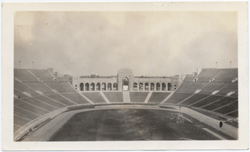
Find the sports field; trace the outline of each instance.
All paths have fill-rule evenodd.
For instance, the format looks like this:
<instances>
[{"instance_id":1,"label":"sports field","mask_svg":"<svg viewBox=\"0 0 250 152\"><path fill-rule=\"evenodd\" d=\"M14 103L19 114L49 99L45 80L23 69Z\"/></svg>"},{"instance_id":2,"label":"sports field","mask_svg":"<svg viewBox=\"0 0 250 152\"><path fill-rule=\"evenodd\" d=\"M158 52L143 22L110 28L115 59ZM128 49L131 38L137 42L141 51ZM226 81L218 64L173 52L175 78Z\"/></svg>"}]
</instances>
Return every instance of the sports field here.
<instances>
[{"instance_id":1,"label":"sports field","mask_svg":"<svg viewBox=\"0 0 250 152\"><path fill-rule=\"evenodd\" d=\"M204 130L205 126L196 122L187 116L178 116L177 112L159 110L145 109L113 109L109 110L103 110L91 111L79 113L74 116L60 129L50 138L50 141L115 141L138 140L217 140L219 139Z\"/></svg>"}]
</instances>

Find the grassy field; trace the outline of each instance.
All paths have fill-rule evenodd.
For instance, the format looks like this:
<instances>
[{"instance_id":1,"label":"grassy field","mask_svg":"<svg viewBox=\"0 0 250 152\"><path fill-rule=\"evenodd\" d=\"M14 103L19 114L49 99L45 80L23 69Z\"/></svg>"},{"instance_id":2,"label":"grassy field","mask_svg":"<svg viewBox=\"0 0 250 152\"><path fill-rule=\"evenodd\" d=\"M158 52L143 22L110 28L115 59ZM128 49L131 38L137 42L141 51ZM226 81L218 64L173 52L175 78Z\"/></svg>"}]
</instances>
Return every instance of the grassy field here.
<instances>
[{"instance_id":1,"label":"grassy field","mask_svg":"<svg viewBox=\"0 0 250 152\"><path fill-rule=\"evenodd\" d=\"M217 140L217 138L203 130L205 126L202 124L190 122L178 116L178 113L174 112L157 110L141 109L116 109L112 110L102 110L79 113L74 116L60 129L50 139L50 141L122 141L145 140Z\"/></svg>"}]
</instances>

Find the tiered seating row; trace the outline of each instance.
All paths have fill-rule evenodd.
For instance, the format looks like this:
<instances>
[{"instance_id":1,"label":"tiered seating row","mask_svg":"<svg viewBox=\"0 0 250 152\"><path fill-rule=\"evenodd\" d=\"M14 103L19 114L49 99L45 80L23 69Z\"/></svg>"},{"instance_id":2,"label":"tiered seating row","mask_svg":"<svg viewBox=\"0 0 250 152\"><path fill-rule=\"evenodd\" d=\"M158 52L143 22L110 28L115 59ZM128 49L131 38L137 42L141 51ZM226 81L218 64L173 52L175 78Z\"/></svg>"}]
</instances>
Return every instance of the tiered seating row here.
<instances>
[{"instance_id":1,"label":"tiered seating row","mask_svg":"<svg viewBox=\"0 0 250 152\"><path fill-rule=\"evenodd\" d=\"M147 97L147 96L149 92L130 92L130 98L131 102L144 102Z\"/></svg>"},{"instance_id":2,"label":"tiered seating row","mask_svg":"<svg viewBox=\"0 0 250 152\"><path fill-rule=\"evenodd\" d=\"M85 93L81 93L84 95L88 98L95 103L107 103L105 101L99 92L89 92Z\"/></svg>"},{"instance_id":3,"label":"tiered seating row","mask_svg":"<svg viewBox=\"0 0 250 152\"><path fill-rule=\"evenodd\" d=\"M238 69L222 69L221 71L216 77L214 81L230 82L233 82L231 81L235 78L238 78Z\"/></svg>"},{"instance_id":4,"label":"tiered seating row","mask_svg":"<svg viewBox=\"0 0 250 152\"><path fill-rule=\"evenodd\" d=\"M166 104L169 103L178 104L178 103L192 95L193 94L187 93L175 93L165 102Z\"/></svg>"},{"instance_id":5,"label":"tiered seating row","mask_svg":"<svg viewBox=\"0 0 250 152\"><path fill-rule=\"evenodd\" d=\"M27 69L14 69L14 78L17 78L21 80L22 81L38 81L36 77L31 74Z\"/></svg>"},{"instance_id":6,"label":"tiered seating row","mask_svg":"<svg viewBox=\"0 0 250 152\"><path fill-rule=\"evenodd\" d=\"M30 69L30 70L36 77L40 78L44 81L54 81L54 77L46 70L38 70Z\"/></svg>"},{"instance_id":7,"label":"tiered seating row","mask_svg":"<svg viewBox=\"0 0 250 152\"><path fill-rule=\"evenodd\" d=\"M103 92L104 94L110 102L123 102L123 96L122 92Z\"/></svg>"},{"instance_id":8,"label":"tiered seating row","mask_svg":"<svg viewBox=\"0 0 250 152\"><path fill-rule=\"evenodd\" d=\"M177 104L182 104L187 106L191 106L201 108L208 110L214 110L223 114L234 116L238 116L238 111L237 113L238 105L228 104L233 102L236 104L235 102L238 98L238 85L237 81L233 83L232 81L234 78L238 78L238 69L203 69L201 73L197 76L198 80L194 82L191 76L186 77L181 85L176 91L165 103L166 104L170 103ZM229 92L235 92L228 97L226 96ZM226 113L224 112L225 108L230 109ZM201 89L200 91L195 93L195 91ZM215 79L210 82L211 78ZM225 107L220 109L219 108L225 106Z\"/></svg>"},{"instance_id":9,"label":"tiered seating row","mask_svg":"<svg viewBox=\"0 0 250 152\"><path fill-rule=\"evenodd\" d=\"M238 101L231 101L231 103L226 105L225 106L220 108L214 111L216 112L223 113L221 114L226 114L230 115L230 112L236 111L238 108ZM238 115L238 112L237 113Z\"/></svg>"},{"instance_id":10,"label":"tiered seating row","mask_svg":"<svg viewBox=\"0 0 250 152\"><path fill-rule=\"evenodd\" d=\"M204 106L203 108L208 110L212 110L228 104L229 103L234 102L232 101L236 101L236 99L235 98L225 97L219 100L217 100L211 103Z\"/></svg>"},{"instance_id":11,"label":"tiered seating row","mask_svg":"<svg viewBox=\"0 0 250 152\"><path fill-rule=\"evenodd\" d=\"M220 74L221 69L202 69L201 73L197 76L199 82L200 81L209 81L210 79L215 77L219 72Z\"/></svg>"},{"instance_id":12,"label":"tiered seating row","mask_svg":"<svg viewBox=\"0 0 250 152\"><path fill-rule=\"evenodd\" d=\"M46 84L50 87L60 92L61 93L76 92L76 90L74 90L74 88L70 86L71 85L67 82L63 82L59 81L60 82L56 82L50 81L52 82L43 82Z\"/></svg>"},{"instance_id":13,"label":"tiered seating row","mask_svg":"<svg viewBox=\"0 0 250 152\"><path fill-rule=\"evenodd\" d=\"M159 103L163 101L170 93L166 92L153 92L148 102L155 103Z\"/></svg>"},{"instance_id":14,"label":"tiered seating row","mask_svg":"<svg viewBox=\"0 0 250 152\"><path fill-rule=\"evenodd\" d=\"M187 99L183 101L182 104L185 105L189 105L195 102L196 101L202 100L203 99L207 97L208 97L208 95L200 94L196 94L192 95L190 98L185 98Z\"/></svg>"},{"instance_id":15,"label":"tiered seating row","mask_svg":"<svg viewBox=\"0 0 250 152\"><path fill-rule=\"evenodd\" d=\"M76 92L69 92L67 93L62 93L63 96L71 100L77 104L89 104L89 102L78 93Z\"/></svg>"}]
</instances>

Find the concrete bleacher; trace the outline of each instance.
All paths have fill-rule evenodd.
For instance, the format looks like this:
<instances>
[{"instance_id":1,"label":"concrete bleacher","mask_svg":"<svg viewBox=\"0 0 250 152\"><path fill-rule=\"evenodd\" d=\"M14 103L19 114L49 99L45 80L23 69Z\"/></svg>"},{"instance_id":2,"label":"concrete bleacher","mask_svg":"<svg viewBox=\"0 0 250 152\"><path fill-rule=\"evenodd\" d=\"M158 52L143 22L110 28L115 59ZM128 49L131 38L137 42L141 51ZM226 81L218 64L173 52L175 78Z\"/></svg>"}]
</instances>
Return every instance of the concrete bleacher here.
<instances>
[{"instance_id":1,"label":"concrete bleacher","mask_svg":"<svg viewBox=\"0 0 250 152\"><path fill-rule=\"evenodd\" d=\"M170 103L174 104L178 104L178 103L192 95L191 93L175 93L164 103L166 104Z\"/></svg>"},{"instance_id":2,"label":"concrete bleacher","mask_svg":"<svg viewBox=\"0 0 250 152\"><path fill-rule=\"evenodd\" d=\"M29 122L31 120L21 117L17 117L19 116L14 115L14 121L16 125L21 126L22 126Z\"/></svg>"},{"instance_id":3,"label":"concrete bleacher","mask_svg":"<svg viewBox=\"0 0 250 152\"><path fill-rule=\"evenodd\" d=\"M188 81L184 81L180 87L175 91L178 93L194 93L197 89L201 89L209 83L207 81L203 82L202 80L202 82L196 81L198 82Z\"/></svg>"},{"instance_id":4,"label":"concrete bleacher","mask_svg":"<svg viewBox=\"0 0 250 152\"><path fill-rule=\"evenodd\" d=\"M53 94L54 92L49 88L41 82L27 82L23 83L30 87L33 88L35 89L33 90L37 90L45 94Z\"/></svg>"},{"instance_id":5,"label":"concrete bleacher","mask_svg":"<svg viewBox=\"0 0 250 152\"><path fill-rule=\"evenodd\" d=\"M205 68L201 70L203 71L197 76L198 80L196 81L209 81L210 79L215 77L221 70L222 69L213 69L209 68Z\"/></svg>"},{"instance_id":6,"label":"concrete bleacher","mask_svg":"<svg viewBox=\"0 0 250 152\"><path fill-rule=\"evenodd\" d=\"M237 99L229 97L225 97L223 98L219 99L221 100L217 100L208 104L203 106L202 108L209 110L213 110L225 105L234 101L237 100Z\"/></svg>"},{"instance_id":7,"label":"concrete bleacher","mask_svg":"<svg viewBox=\"0 0 250 152\"><path fill-rule=\"evenodd\" d=\"M233 117L238 117L238 110L236 110L236 111L228 113L227 115Z\"/></svg>"},{"instance_id":8,"label":"concrete bleacher","mask_svg":"<svg viewBox=\"0 0 250 152\"><path fill-rule=\"evenodd\" d=\"M209 95L216 90L220 90L226 87L227 85L227 83L221 82L217 82L213 81L211 82L206 85L207 86L203 88L200 92L201 94L205 94Z\"/></svg>"},{"instance_id":9,"label":"concrete bleacher","mask_svg":"<svg viewBox=\"0 0 250 152\"><path fill-rule=\"evenodd\" d=\"M175 92L164 104L179 104L192 107L203 108L207 110L215 110L220 113L225 114L225 112L221 111L223 108L220 111L219 108L228 104L229 103L234 101L238 99L238 81L232 82L233 78L238 78L238 69L203 69L198 76L187 76L181 85ZM237 108L228 107L229 111L227 111L227 115L232 116L237 116L237 111L236 113ZM225 97L231 92L232 93L229 97ZM196 79L196 81L192 80ZM195 91L200 90L197 92Z\"/></svg>"},{"instance_id":10,"label":"concrete bleacher","mask_svg":"<svg viewBox=\"0 0 250 152\"><path fill-rule=\"evenodd\" d=\"M51 88L56 90L61 93L70 92L76 92L72 86L67 82L59 81L55 82L57 81L50 81L46 82L43 82Z\"/></svg>"},{"instance_id":11,"label":"concrete bleacher","mask_svg":"<svg viewBox=\"0 0 250 152\"><path fill-rule=\"evenodd\" d=\"M217 112L218 112L223 114L231 116L232 114L230 115L230 111L231 112L235 113L233 115L238 115L238 112L238 111L237 112L237 113L232 111L234 111L239 110L238 109L238 101L234 101L232 102L231 100L231 103L227 104L226 105L222 107L217 109L217 110L214 111Z\"/></svg>"},{"instance_id":12,"label":"concrete bleacher","mask_svg":"<svg viewBox=\"0 0 250 152\"><path fill-rule=\"evenodd\" d=\"M16 82L14 84L14 89L15 87L16 91L23 92L25 92L31 95L32 96L39 96L39 94L27 86L22 83Z\"/></svg>"},{"instance_id":13,"label":"concrete bleacher","mask_svg":"<svg viewBox=\"0 0 250 152\"><path fill-rule=\"evenodd\" d=\"M236 92L238 91L238 83L226 83L223 88L220 89L220 92L216 93L219 95L223 95L222 96L227 94L227 93L231 91Z\"/></svg>"},{"instance_id":14,"label":"concrete bleacher","mask_svg":"<svg viewBox=\"0 0 250 152\"><path fill-rule=\"evenodd\" d=\"M14 78L17 78L21 80L22 81L38 81L36 77L31 74L28 70L29 69L14 69Z\"/></svg>"},{"instance_id":15,"label":"concrete bleacher","mask_svg":"<svg viewBox=\"0 0 250 152\"><path fill-rule=\"evenodd\" d=\"M29 110L26 110L17 106L14 106L14 115L16 115L27 118L31 120L35 119L35 118L39 117L39 114L30 112Z\"/></svg>"},{"instance_id":16,"label":"concrete bleacher","mask_svg":"<svg viewBox=\"0 0 250 152\"><path fill-rule=\"evenodd\" d=\"M54 106L52 102L51 104L49 101L37 99L38 98L25 98L27 99L22 99L25 101L29 103L38 107L40 107L49 111L51 111L55 110L59 108L59 104L58 106Z\"/></svg>"},{"instance_id":17,"label":"concrete bleacher","mask_svg":"<svg viewBox=\"0 0 250 152\"><path fill-rule=\"evenodd\" d=\"M220 99L224 97L212 95L211 96L207 96L207 97L200 100L196 101L189 106L200 107L209 103Z\"/></svg>"},{"instance_id":18,"label":"concrete bleacher","mask_svg":"<svg viewBox=\"0 0 250 152\"><path fill-rule=\"evenodd\" d=\"M163 101L170 93L168 92L153 92L151 96L152 97L150 97L148 102L151 103L159 103Z\"/></svg>"},{"instance_id":19,"label":"concrete bleacher","mask_svg":"<svg viewBox=\"0 0 250 152\"><path fill-rule=\"evenodd\" d=\"M82 94L95 103L106 103L106 102L103 98L99 92L85 92L87 93L82 93Z\"/></svg>"},{"instance_id":20,"label":"concrete bleacher","mask_svg":"<svg viewBox=\"0 0 250 152\"><path fill-rule=\"evenodd\" d=\"M65 105L59 101L54 100L49 98L46 96L36 96L38 97L34 97L34 99L41 101L53 107L58 108L62 108L66 106L67 105Z\"/></svg>"},{"instance_id":21,"label":"concrete bleacher","mask_svg":"<svg viewBox=\"0 0 250 152\"><path fill-rule=\"evenodd\" d=\"M149 92L130 92L130 98L131 102L144 102L147 97L147 96Z\"/></svg>"},{"instance_id":22,"label":"concrete bleacher","mask_svg":"<svg viewBox=\"0 0 250 152\"><path fill-rule=\"evenodd\" d=\"M217 75L214 81L219 81L228 82L232 82L233 78L238 78L238 69L221 69L220 73Z\"/></svg>"},{"instance_id":23,"label":"concrete bleacher","mask_svg":"<svg viewBox=\"0 0 250 152\"><path fill-rule=\"evenodd\" d=\"M21 98L26 98L29 97L21 92L21 91L14 88L14 96L15 94L18 98L23 99Z\"/></svg>"},{"instance_id":24,"label":"concrete bleacher","mask_svg":"<svg viewBox=\"0 0 250 152\"><path fill-rule=\"evenodd\" d=\"M33 73L36 77L40 78L44 81L54 81L54 77L50 74L48 70L44 70L30 69L29 71Z\"/></svg>"},{"instance_id":25,"label":"concrete bleacher","mask_svg":"<svg viewBox=\"0 0 250 152\"><path fill-rule=\"evenodd\" d=\"M58 94L48 94L50 95L45 95L48 97L54 100L59 101L65 105L72 106L70 105L74 105L76 104L66 99Z\"/></svg>"},{"instance_id":26,"label":"concrete bleacher","mask_svg":"<svg viewBox=\"0 0 250 152\"><path fill-rule=\"evenodd\" d=\"M63 96L69 99L77 104L85 104L89 103L86 99L82 97L79 93L75 91L76 92L72 92L62 93Z\"/></svg>"},{"instance_id":27,"label":"concrete bleacher","mask_svg":"<svg viewBox=\"0 0 250 152\"><path fill-rule=\"evenodd\" d=\"M24 100L19 99L15 99L17 100L14 100L14 106L16 106L29 111L35 113L40 114L38 115L43 115L47 113L48 112L50 111L41 107L38 107L38 106L28 102Z\"/></svg>"},{"instance_id":28,"label":"concrete bleacher","mask_svg":"<svg viewBox=\"0 0 250 152\"><path fill-rule=\"evenodd\" d=\"M123 96L122 92L103 92L104 94L110 102L123 102Z\"/></svg>"},{"instance_id":29,"label":"concrete bleacher","mask_svg":"<svg viewBox=\"0 0 250 152\"><path fill-rule=\"evenodd\" d=\"M198 101L207 97L209 96L205 94L195 94L193 95L189 98L183 101L182 104L184 105L188 105L192 104L196 101Z\"/></svg>"}]
</instances>

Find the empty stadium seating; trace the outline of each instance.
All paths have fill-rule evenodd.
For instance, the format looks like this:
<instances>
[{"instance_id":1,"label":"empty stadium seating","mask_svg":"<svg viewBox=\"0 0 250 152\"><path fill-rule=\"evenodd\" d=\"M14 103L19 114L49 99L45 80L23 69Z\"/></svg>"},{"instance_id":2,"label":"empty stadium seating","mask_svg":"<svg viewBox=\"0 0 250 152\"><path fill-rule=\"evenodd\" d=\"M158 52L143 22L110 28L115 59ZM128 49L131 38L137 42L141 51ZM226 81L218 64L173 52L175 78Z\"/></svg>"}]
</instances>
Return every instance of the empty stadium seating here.
<instances>
[{"instance_id":1,"label":"empty stadium seating","mask_svg":"<svg viewBox=\"0 0 250 152\"><path fill-rule=\"evenodd\" d=\"M238 78L238 69L221 69L221 70L215 78L214 82L215 81L230 82L232 82L233 78Z\"/></svg>"},{"instance_id":2,"label":"empty stadium seating","mask_svg":"<svg viewBox=\"0 0 250 152\"><path fill-rule=\"evenodd\" d=\"M209 104L209 103L220 99L224 97L211 95L209 96L208 96L202 99L196 101L189 106L200 107L204 105Z\"/></svg>"},{"instance_id":3,"label":"empty stadium seating","mask_svg":"<svg viewBox=\"0 0 250 152\"><path fill-rule=\"evenodd\" d=\"M182 104L185 105L189 105L195 102L196 101L200 100L207 97L207 95L201 94L194 94L188 98L185 99L187 100L183 100Z\"/></svg>"},{"instance_id":4,"label":"empty stadium seating","mask_svg":"<svg viewBox=\"0 0 250 152\"><path fill-rule=\"evenodd\" d=\"M43 82L51 88L56 90L61 93L68 92L76 92L73 87L72 88L68 82L59 81L55 82L57 81L50 81L46 82Z\"/></svg>"},{"instance_id":5,"label":"empty stadium seating","mask_svg":"<svg viewBox=\"0 0 250 152\"><path fill-rule=\"evenodd\" d=\"M168 92L153 92L148 102L151 103L159 103L163 101L170 93Z\"/></svg>"},{"instance_id":6,"label":"empty stadium seating","mask_svg":"<svg viewBox=\"0 0 250 152\"><path fill-rule=\"evenodd\" d=\"M88 98L95 103L107 103L105 101L99 92L88 92L84 93L81 93L84 95Z\"/></svg>"},{"instance_id":7,"label":"empty stadium seating","mask_svg":"<svg viewBox=\"0 0 250 152\"><path fill-rule=\"evenodd\" d=\"M234 101L238 100L238 80L234 82L232 81L234 78L238 78L238 69L203 69L198 76L187 76L181 85L175 92L164 104L179 104L187 106L202 108L211 111L215 110L217 112L233 117L238 115L237 111L238 107ZM224 112L225 109L228 109L228 111ZM228 104L232 102L235 104ZM193 80L196 79L196 81ZM224 107L225 108L219 108Z\"/></svg>"},{"instance_id":8,"label":"empty stadium seating","mask_svg":"<svg viewBox=\"0 0 250 152\"><path fill-rule=\"evenodd\" d=\"M31 74L27 69L14 69L14 78L17 78L21 80L22 81L38 81L36 77Z\"/></svg>"},{"instance_id":9,"label":"empty stadium seating","mask_svg":"<svg viewBox=\"0 0 250 152\"><path fill-rule=\"evenodd\" d=\"M193 94L189 93L175 93L164 103L169 104L167 103L177 104L182 101L191 96Z\"/></svg>"},{"instance_id":10,"label":"empty stadium seating","mask_svg":"<svg viewBox=\"0 0 250 152\"><path fill-rule=\"evenodd\" d=\"M29 71L33 73L36 77L40 78L44 81L54 81L54 77L50 74L48 70L42 70L30 69Z\"/></svg>"},{"instance_id":11,"label":"empty stadium seating","mask_svg":"<svg viewBox=\"0 0 250 152\"><path fill-rule=\"evenodd\" d=\"M66 107L81 104L106 104L107 99L111 103L116 103L120 104L123 103L123 92L116 91L92 92L82 92L80 93L73 88L66 77L56 77L46 70L14 69L14 96L15 94L14 103L14 130L17 130L24 125L33 120L55 110ZM146 91L133 91L129 92L129 95L131 103L145 103L146 98L149 104L159 104L169 96L168 100L163 104L180 105L202 109L209 111L222 114L221 115L238 118L238 81L233 83L232 80L238 77L238 69L203 69L199 75L195 76L186 76L186 77L180 87L170 96L170 92L152 92L152 94ZM230 96L226 97L229 92L233 92ZM219 91L215 94L211 94L217 90ZM36 78L42 78L41 82ZM197 77L197 81L193 80ZM211 78L215 78L212 81ZM196 92L199 88L199 92Z\"/></svg>"},{"instance_id":12,"label":"empty stadium seating","mask_svg":"<svg viewBox=\"0 0 250 152\"><path fill-rule=\"evenodd\" d=\"M122 92L103 92L104 94L110 102L123 102L123 96Z\"/></svg>"},{"instance_id":13,"label":"empty stadium seating","mask_svg":"<svg viewBox=\"0 0 250 152\"><path fill-rule=\"evenodd\" d=\"M225 97L220 99L215 101L203 106L202 108L209 110L212 110L218 108L227 104L231 102L237 100L235 98Z\"/></svg>"},{"instance_id":14,"label":"empty stadium seating","mask_svg":"<svg viewBox=\"0 0 250 152\"><path fill-rule=\"evenodd\" d=\"M131 102L144 102L147 97L147 96L149 92L130 92L130 98Z\"/></svg>"},{"instance_id":15,"label":"empty stadium seating","mask_svg":"<svg viewBox=\"0 0 250 152\"><path fill-rule=\"evenodd\" d=\"M90 103L77 92L68 92L66 93L62 93L63 96L77 104L86 104Z\"/></svg>"},{"instance_id":16,"label":"empty stadium seating","mask_svg":"<svg viewBox=\"0 0 250 152\"><path fill-rule=\"evenodd\" d=\"M196 81L208 81L212 78L214 78L219 72L220 74L221 69L203 69L201 73L197 76L198 80Z\"/></svg>"}]
</instances>

